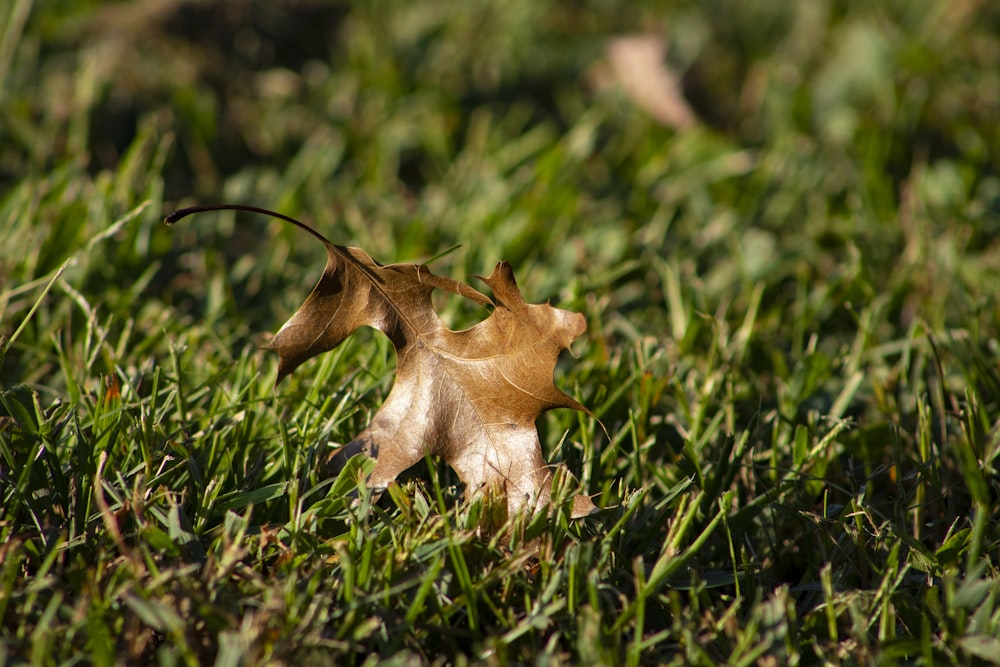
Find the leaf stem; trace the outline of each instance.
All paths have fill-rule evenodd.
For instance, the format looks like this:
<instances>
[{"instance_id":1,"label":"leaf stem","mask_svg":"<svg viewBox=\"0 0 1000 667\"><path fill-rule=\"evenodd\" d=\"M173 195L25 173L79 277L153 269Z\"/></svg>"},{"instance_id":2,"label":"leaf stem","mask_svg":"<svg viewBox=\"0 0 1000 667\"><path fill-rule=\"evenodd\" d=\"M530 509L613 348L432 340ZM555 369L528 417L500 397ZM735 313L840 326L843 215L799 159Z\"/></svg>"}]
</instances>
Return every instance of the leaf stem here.
<instances>
[{"instance_id":1,"label":"leaf stem","mask_svg":"<svg viewBox=\"0 0 1000 667\"><path fill-rule=\"evenodd\" d=\"M290 223L306 231L329 246L334 244L325 237L308 225L287 215L267 209L250 205L234 204L209 204L188 207L176 210L164 218L164 223L169 226L190 215L203 212L226 210L242 211L261 214L277 218Z\"/></svg>"}]
</instances>

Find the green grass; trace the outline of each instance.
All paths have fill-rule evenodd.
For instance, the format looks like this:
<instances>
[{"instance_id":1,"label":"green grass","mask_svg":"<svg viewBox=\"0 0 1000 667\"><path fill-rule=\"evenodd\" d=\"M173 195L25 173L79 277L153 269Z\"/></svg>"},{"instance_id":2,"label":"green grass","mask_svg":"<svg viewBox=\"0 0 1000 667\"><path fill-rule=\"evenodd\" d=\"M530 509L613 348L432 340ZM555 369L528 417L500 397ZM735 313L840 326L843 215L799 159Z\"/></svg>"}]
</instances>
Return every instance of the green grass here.
<instances>
[{"instance_id":1,"label":"green grass","mask_svg":"<svg viewBox=\"0 0 1000 667\"><path fill-rule=\"evenodd\" d=\"M990 3L885 2L877 10L846 2L343 2L113 3L13 0L0 13L0 664L494 664L996 664L1000 659L1000 178L997 174L1000 14ZM556 383L595 413L551 412L538 422L546 457L567 464L577 481L559 482L551 515L513 517L500 531L491 501L466 502L454 472L432 460L377 499L357 485L360 461L335 480L318 478L315 465L329 446L361 431L391 386L395 361L389 341L365 331L273 388L277 359L258 348L300 304L323 268L323 248L280 222L241 214L209 214L166 229L160 218L178 206L217 201L263 205L312 223L334 242L362 246L381 262L420 261L462 244L433 264L436 272L469 282L504 258L512 263L526 298L584 312L590 328L557 368ZM661 33L699 123L686 131L661 127L618 90L593 87L605 38L642 30ZM567 500L582 488L605 509L591 519L569 521ZM457 325L482 316L450 300L437 305Z\"/></svg>"}]
</instances>

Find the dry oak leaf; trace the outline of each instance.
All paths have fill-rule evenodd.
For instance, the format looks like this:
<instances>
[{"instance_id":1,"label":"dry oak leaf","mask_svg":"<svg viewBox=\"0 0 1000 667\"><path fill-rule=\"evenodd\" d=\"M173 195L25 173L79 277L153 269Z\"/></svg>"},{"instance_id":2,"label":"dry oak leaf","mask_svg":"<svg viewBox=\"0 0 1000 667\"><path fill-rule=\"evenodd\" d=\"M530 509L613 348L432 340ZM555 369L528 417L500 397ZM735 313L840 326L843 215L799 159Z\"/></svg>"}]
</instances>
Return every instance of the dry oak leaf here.
<instances>
[{"instance_id":1,"label":"dry oak leaf","mask_svg":"<svg viewBox=\"0 0 1000 667\"><path fill-rule=\"evenodd\" d=\"M402 472L430 454L441 456L456 470L469 493L501 491L506 494L509 512L539 509L549 501L553 470L543 458L535 421L544 411L562 407L588 412L585 407L555 387L552 379L557 357L587 328L583 315L542 304L526 304L507 262L499 262L489 277L477 276L493 291L492 299L468 285L433 274L425 265L405 264L380 265L361 249L336 245L305 224L283 215L250 206L216 205L182 209L167 217L168 224L194 212L230 208L272 215L304 229L324 244L328 253L325 271L303 305L281 328L266 346L279 354L278 382L310 358L337 346L364 324L381 331L391 340L397 355L396 379L389 394L364 431L330 457L328 472L335 472L357 453L364 453L377 461L367 481L370 487L381 491ZM487 318L462 332L447 328L433 308L431 294L436 288L448 291L493 309ZM582 517L597 511L589 497L580 495L573 499L572 517Z\"/></svg>"}]
</instances>

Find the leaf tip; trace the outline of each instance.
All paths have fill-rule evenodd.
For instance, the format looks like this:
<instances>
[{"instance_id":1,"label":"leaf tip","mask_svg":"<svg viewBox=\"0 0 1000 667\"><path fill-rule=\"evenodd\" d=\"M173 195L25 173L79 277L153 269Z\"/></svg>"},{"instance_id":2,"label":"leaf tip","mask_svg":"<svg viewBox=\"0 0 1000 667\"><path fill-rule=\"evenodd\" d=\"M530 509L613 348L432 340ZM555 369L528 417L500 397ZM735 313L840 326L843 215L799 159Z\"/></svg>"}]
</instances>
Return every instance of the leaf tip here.
<instances>
[{"instance_id":1,"label":"leaf tip","mask_svg":"<svg viewBox=\"0 0 1000 667\"><path fill-rule=\"evenodd\" d=\"M570 517L576 519L588 517L600 512L600 508L595 505L590 496L584 495L576 495L573 499L572 507Z\"/></svg>"}]
</instances>

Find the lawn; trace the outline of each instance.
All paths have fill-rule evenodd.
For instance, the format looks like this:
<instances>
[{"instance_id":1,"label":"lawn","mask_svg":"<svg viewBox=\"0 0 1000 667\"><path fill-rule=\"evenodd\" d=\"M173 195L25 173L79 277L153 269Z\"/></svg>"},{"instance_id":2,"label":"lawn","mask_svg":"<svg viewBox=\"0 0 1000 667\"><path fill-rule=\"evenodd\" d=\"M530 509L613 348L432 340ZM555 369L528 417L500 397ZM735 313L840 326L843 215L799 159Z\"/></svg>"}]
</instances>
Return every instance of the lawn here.
<instances>
[{"instance_id":1,"label":"lawn","mask_svg":"<svg viewBox=\"0 0 1000 667\"><path fill-rule=\"evenodd\" d=\"M1000 5L981 1L884 2L464 0L416 2L11 0L0 5L0 665L625 664L1000 664L1000 218ZM365 429L393 387L397 360L390 340L367 327L278 383L278 356L262 347L302 303L322 273L326 255L314 238L278 220L242 212L205 212L168 228L162 218L179 207L219 202L262 206L305 221L337 244L361 247L381 263L427 263L434 273L490 291L475 277L508 260L526 299L584 314L588 329L557 362L554 384L591 411L551 410L536 421L544 456L573 474L557 476L546 511L509 515L497 497L467 496L454 469L429 456L378 495L363 483L372 461L357 457L336 477L322 474L324 456ZM474 325L490 312L439 294L433 307L453 329ZM591 494L599 512L571 520L572 495Z\"/></svg>"}]
</instances>

